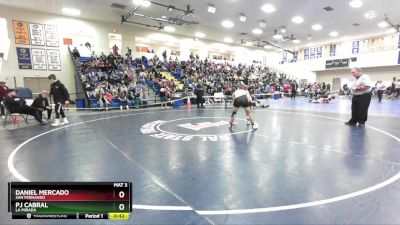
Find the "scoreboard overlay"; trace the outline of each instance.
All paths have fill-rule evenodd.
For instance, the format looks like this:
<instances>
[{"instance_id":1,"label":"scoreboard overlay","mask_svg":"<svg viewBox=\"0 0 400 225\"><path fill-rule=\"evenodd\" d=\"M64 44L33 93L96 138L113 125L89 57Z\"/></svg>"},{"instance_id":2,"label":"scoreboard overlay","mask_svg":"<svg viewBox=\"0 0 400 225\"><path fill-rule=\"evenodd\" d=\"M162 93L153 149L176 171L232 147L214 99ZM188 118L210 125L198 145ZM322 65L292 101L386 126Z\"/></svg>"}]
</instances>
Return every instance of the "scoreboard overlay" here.
<instances>
[{"instance_id":1,"label":"scoreboard overlay","mask_svg":"<svg viewBox=\"0 0 400 225\"><path fill-rule=\"evenodd\" d=\"M8 185L8 210L11 214L13 219L99 219L122 220L128 220L132 211L132 182L10 182Z\"/></svg>"}]
</instances>

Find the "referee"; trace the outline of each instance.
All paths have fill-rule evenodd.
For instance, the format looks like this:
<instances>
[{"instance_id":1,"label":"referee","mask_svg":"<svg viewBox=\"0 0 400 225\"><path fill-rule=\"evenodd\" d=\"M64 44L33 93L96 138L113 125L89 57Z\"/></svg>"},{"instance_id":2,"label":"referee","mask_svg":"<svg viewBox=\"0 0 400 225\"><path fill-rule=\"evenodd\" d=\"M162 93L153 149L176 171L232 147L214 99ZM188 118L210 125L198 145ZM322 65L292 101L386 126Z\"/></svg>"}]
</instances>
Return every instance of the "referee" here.
<instances>
[{"instance_id":1,"label":"referee","mask_svg":"<svg viewBox=\"0 0 400 225\"><path fill-rule=\"evenodd\" d=\"M354 84L351 89L352 95L353 95L352 100L352 107L351 105L352 113L352 118L344 124L355 126L358 122L358 127L365 127L365 123L367 120L368 114L368 110L371 100L372 83L369 76L363 73L361 68L355 68L351 70L352 74L356 79Z\"/></svg>"}]
</instances>

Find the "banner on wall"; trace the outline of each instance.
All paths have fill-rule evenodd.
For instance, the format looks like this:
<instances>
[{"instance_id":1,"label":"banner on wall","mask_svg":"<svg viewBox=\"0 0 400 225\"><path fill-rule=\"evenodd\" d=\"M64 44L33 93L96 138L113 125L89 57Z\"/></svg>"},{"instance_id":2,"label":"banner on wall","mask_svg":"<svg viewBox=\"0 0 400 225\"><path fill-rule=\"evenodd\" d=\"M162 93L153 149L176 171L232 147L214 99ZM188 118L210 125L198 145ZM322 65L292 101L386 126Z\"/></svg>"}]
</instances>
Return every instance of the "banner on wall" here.
<instances>
[{"instance_id":1,"label":"banner on wall","mask_svg":"<svg viewBox=\"0 0 400 225\"><path fill-rule=\"evenodd\" d=\"M29 26L27 22L13 20L12 23L14 31L15 40L15 44L30 45L29 30Z\"/></svg>"},{"instance_id":2,"label":"banner on wall","mask_svg":"<svg viewBox=\"0 0 400 225\"><path fill-rule=\"evenodd\" d=\"M330 54L329 54L331 57L336 56L336 44L331 44L330 47Z\"/></svg>"},{"instance_id":3,"label":"banner on wall","mask_svg":"<svg viewBox=\"0 0 400 225\"><path fill-rule=\"evenodd\" d=\"M283 52L282 55L283 53L283 62L286 63L287 61L287 52Z\"/></svg>"},{"instance_id":4,"label":"banner on wall","mask_svg":"<svg viewBox=\"0 0 400 225\"><path fill-rule=\"evenodd\" d=\"M58 36L57 27L54 25L46 25L44 26L45 28L46 46L51 47L59 47L59 40Z\"/></svg>"},{"instance_id":5,"label":"banner on wall","mask_svg":"<svg viewBox=\"0 0 400 225\"><path fill-rule=\"evenodd\" d=\"M30 23L30 33L31 43L32 45L41 46L45 46L45 40L44 27L42 24Z\"/></svg>"},{"instance_id":6,"label":"banner on wall","mask_svg":"<svg viewBox=\"0 0 400 225\"><path fill-rule=\"evenodd\" d=\"M400 52L399 50L398 63L399 65L400 63Z\"/></svg>"},{"instance_id":7,"label":"banner on wall","mask_svg":"<svg viewBox=\"0 0 400 225\"><path fill-rule=\"evenodd\" d=\"M31 53L29 48L22 48L18 47L16 48L17 52L18 63L19 69L32 69Z\"/></svg>"},{"instance_id":8,"label":"banner on wall","mask_svg":"<svg viewBox=\"0 0 400 225\"><path fill-rule=\"evenodd\" d=\"M295 51L293 55L293 61L296 62L298 61L299 52L297 51Z\"/></svg>"},{"instance_id":9,"label":"banner on wall","mask_svg":"<svg viewBox=\"0 0 400 225\"><path fill-rule=\"evenodd\" d=\"M352 45L352 54L358 54L359 52L360 42L358 41L354 41Z\"/></svg>"},{"instance_id":10,"label":"banner on wall","mask_svg":"<svg viewBox=\"0 0 400 225\"><path fill-rule=\"evenodd\" d=\"M310 59L315 59L315 48L311 48L310 51Z\"/></svg>"},{"instance_id":11,"label":"banner on wall","mask_svg":"<svg viewBox=\"0 0 400 225\"><path fill-rule=\"evenodd\" d=\"M60 54L59 50L47 49L47 55L48 69L52 71L60 71L61 69L61 65Z\"/></svg>"},{"instance_id":12,"label":"banner on wall","mask_svg":"<svg viewBox=\"0 0 400 225\"><path fill-rule=\"evenodd\" d=\"M400 50L400 35L399 33L398 40L398 47Z\"/></svg>"},{"instance_id":13,"label":"banner on wall","mask_svg":"<svg viewBox=\"0 0 400 225\"><path fill-rule=\"evenodd\" d=\"M304 52L304 60L308 60L309 58L309 54L310 50L309 49L305 49Z\"/></svg>"},{"instance_id":14,"label":"banner on wall","mask_svg":"<svg viewBox=\"0 0 400 225\"><path fill-rule=\"evenodd\" d=\"M45 49L32 49L32 57L33 69L36 70L47 70L47 66L46 59Z\"/></svg>"},{"instance_id":15,"label":"banner on wall","mask_svg":"<svg viewBox=\"0 0 400 225\"><path fill-rule=\"evenodd\" d=\"M318 47L317 49L316 47L316 58L322 58L322 47Z\"/></svg>"}]
</instances>

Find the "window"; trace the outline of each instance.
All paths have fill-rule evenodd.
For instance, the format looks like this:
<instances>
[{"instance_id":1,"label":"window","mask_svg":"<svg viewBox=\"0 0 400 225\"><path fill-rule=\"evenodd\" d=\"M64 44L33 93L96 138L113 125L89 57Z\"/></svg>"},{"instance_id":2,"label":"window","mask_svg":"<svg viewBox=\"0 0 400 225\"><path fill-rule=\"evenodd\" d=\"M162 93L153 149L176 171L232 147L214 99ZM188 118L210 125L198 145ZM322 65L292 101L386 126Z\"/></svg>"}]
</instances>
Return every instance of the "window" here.
<instances>
[{"instance_id":1,"label":"window","mask_svg":"<svg viewBox=\"0 0 400 225\"><path fill-rule=\"evenodd\" d=\"M9 51L10 43L10 41L8 37L8 32L7 23L6 19L2 18L0 18L0 44L1 42L0 49L0 60L2 59L7 60Z\"/></svg>"}]
</instances>

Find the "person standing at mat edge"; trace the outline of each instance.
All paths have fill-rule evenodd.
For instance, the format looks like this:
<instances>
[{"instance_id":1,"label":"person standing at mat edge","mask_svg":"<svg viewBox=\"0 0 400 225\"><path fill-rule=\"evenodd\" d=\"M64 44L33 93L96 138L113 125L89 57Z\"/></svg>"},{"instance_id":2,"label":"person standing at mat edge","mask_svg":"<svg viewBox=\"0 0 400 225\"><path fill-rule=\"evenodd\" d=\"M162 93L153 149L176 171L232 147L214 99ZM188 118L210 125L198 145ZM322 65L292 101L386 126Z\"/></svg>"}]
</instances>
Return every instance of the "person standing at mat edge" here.
<instances>
[{"instance_id":1,"label":"person standing at mat edge","mask_svg":"<svg viewBox=\"0 0 400 225\"><path fill-rule=\"evenodd\" d=\"M356 125L358 122L358 127L364 127L368 117L368 111L371 100L372 83L369 76L363 73L361 68L355 68L351 70L352 74L356 79L354 84L351 89L352 95L353 95L352 100L352 107L351 105L352 112L352 116L349 121L344 124L349 125Z\"/></svg>"},{"instance_id":2,"label":"person standing at mat edge","mask_svg":"<svg viewBox=\"0 0 400 225\"><path fill-rule=\"evenodd\" d=\"M51 81L50 90L50 95L52 95L55 106L56 119L55 119L54 123L51 124L51 126L57 126L62 125L70 123L69 122L65 116L63 108L63 104L69 104L69 99L70 97L68 91L62 83L58 80L54 74L52 74L47 78ZM63 121L61 123L60 120L60 114L61 116Z\"/></svg>"}]
</instances>

